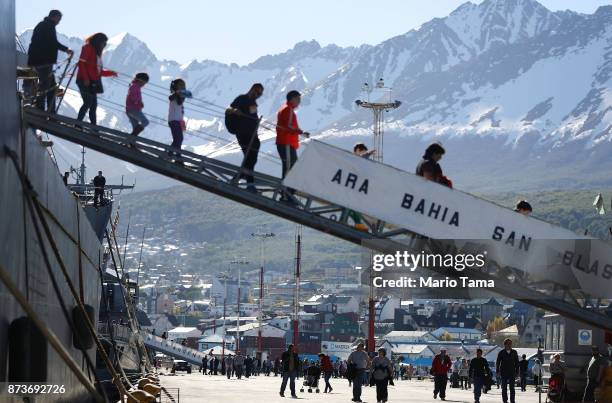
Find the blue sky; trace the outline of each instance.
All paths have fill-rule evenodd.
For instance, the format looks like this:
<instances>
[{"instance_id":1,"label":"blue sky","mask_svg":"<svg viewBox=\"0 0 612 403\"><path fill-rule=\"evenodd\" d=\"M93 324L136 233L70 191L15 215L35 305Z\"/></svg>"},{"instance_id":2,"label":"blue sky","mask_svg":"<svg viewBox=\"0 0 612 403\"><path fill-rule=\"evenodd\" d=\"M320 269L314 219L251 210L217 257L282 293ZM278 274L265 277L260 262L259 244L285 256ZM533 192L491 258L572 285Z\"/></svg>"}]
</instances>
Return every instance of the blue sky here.
<instances>
[{"instance_id":1,"label":"blue sky","mask_svg":"<svg viewBox=\"0 0 612 403\"><path fill-rule=\"evenodd\" d=\"M17 31L32 27L53 8L61 9L65 16L57 30L71 36L84 37L94 32L102 31L111 36L127 31L145 41L158 58L187 62L193 59L209 59L225 62L248 63L263 55L283 52L299 41L315 39L323 45L334 43L341 46L376 44L393 36L404 33L435 17L444 17L466 0L387 0L378 2L359 0L310 0L294 1L266 0L256 1L236 0L232 1L186 0L165 1L161 0L106 0L99 2L76 0L48 0L43 7L40 0L17 0ZM593 13L599 5L612 4L612 0L540 0L550 10L569 9L584 13Z\"/></svg>"}]
</instances>

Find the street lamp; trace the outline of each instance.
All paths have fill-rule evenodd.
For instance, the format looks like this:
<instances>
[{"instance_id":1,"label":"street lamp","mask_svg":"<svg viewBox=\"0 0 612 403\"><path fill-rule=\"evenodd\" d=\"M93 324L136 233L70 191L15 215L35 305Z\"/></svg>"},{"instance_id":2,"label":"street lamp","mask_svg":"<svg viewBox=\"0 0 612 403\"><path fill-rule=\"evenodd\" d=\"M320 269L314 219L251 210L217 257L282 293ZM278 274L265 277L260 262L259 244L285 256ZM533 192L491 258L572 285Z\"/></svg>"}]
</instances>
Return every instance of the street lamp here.
<instances>
[{"instance_id":1,"label":"street lamp","mask_svg":"<svg viewBox=\"0 0 612 403\"><path fill-rule=\"evenodd\" d=\"M261 241L261 253L260 257L261 261L260 270L259 298L258 321L258 328L257 351L260 356L259 358L261 361L263 352L262 335L263 306L264 288L264 276L265 254L265 243L266 239L274 237L276 235L272 232L262 232L256 233L252 233L251 236Z\"/></svg>"},{"instance_id":2,"label":"street lamp","mask_svg":"<svg viewBox=\"0 0 612 403\"><path fill-rule=\"evenodd\" d=\"M239 265L238 270L238 278L237 301L237 313L236 336L236 352L238 352L240 347L240 335L239 331L240 323L240 310L241 288L241 269ZM245 260L243 256L240 261L236 259L230 262L230 272L232 264L243 265L247 265L250 263Z\"/></svg>"}]
</instances>

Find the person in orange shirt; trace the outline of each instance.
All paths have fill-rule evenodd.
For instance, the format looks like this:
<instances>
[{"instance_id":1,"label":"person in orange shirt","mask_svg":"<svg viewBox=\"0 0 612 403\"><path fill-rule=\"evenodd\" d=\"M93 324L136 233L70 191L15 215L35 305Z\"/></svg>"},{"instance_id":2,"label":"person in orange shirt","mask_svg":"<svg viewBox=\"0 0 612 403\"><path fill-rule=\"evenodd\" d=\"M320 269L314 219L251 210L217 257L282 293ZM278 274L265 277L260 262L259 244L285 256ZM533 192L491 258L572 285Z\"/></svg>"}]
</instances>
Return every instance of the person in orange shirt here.
<instances>
[{"instance_id":1,"label":"person in orange shirt","mask_svg":"<svg viewBox=\"0 0 612 403\"><path fill-rule=\"evenodd\" d=\"M302 135L309 138L309 133L302 131L299 127L295 110L301 104L301 95L298 91L292 90L287 93L286 97L287 101L279 110L277 114L277 124L276 129L277 135L276 140L276 144L279 155L282 162L282 178L284 179L287 173L297 160L297 150L299 147L299 136ZM289 189L289 193L293 193L293 189ZM285 194L282 199L286 199Z\"/></svg>"},{"instance_id":2,"label":"person in orange shirt","mask_svg":"<svg viewBox=\"0 0 612 403\"><path fill-rule=\"evenodd\" d=\"M282 169L282 177L283 179L297 160L297 150L299 147L299 135L309 136L309 133L302 131L299 127L295 110L301 104L301 95L298 91L292 90L286 94L287 101L279 110L277 114L277 120L276 133L277 131L276 143L278 152L283 164Z\"/></svg>"}]
</instances>

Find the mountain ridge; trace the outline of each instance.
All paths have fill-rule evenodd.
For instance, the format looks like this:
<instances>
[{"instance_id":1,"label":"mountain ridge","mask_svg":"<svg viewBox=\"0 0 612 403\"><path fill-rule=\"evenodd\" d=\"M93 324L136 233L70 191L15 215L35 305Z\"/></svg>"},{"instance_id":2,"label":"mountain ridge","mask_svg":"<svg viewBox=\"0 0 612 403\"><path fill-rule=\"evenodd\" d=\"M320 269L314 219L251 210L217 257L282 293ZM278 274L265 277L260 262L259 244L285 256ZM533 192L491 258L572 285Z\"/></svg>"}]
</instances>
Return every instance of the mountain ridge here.
<instances>
[{"instance_id":1,"label":"mountain ridge","mask_svg":"<svg viewBox=\"0 0 612 403\"><path fill-rule=\"evenodd\" d=\"M387 115L385 162L410 171L428 142L441 140L449 150L443 162L445 170L452 173L453 181L466 190L493 191L524 189L593 186L612 182L605 172L612 168L612 161L605 157L612 149L612 6L602 6L592 14L582 14L567 10L552 12L534 0L486 0L478 4L466 2L445 17L433 19L416 28L376 44L352 47L324 46L313 40L300 42L284 52L263 56L246 65L226 64L205 59L184 64L157 58L141 40L128 34L116 35L104 56L106 65L129 75L143 69L151 75L151 84L144 88L146 111L163 119L168 109L160 90L151 85L167 86L172 77L183 76L197 98L209 102L206 108L199 104L186 104L188 127L201 135L186 138L186 144L198 152L216 152L214 156L238 163L240 156L236 148L220 149L234 138L224 131L222 110L237 94L245 92L252 82L262 82L267 89L260 103L260 113L272 121L288 90L297 89L305 95L299 112L301 126L316 134L319 139L348 148L356 141L368 141L371 131L371 114L355 106L355 100L363 97L363 82L375 82L382 77L393 90L393 98L402 100L402 106ZM126 117L101 102L101 124L125 129L129 127ZM125 95L125 82L108 81L104 97L121 104ZM144 135L160 141L168 141L168 129L162 126L148 128ZM74 114L80 103L79 94L68 94L63 113ZM257 169L276 174L279 168L274 164L262 160ZM275 147L266 139L263 150L275 155ZM265 139L273 138L274 133L262 129L260 136ZM225 139L202 140L205 132ZM78 44L77 38L68 38L71 48ZM158 99L147 100L154 90ZM144 178L147 174L131 166ZM485 172L496 176L488 180Z\"/></svg>"}]
</instances>

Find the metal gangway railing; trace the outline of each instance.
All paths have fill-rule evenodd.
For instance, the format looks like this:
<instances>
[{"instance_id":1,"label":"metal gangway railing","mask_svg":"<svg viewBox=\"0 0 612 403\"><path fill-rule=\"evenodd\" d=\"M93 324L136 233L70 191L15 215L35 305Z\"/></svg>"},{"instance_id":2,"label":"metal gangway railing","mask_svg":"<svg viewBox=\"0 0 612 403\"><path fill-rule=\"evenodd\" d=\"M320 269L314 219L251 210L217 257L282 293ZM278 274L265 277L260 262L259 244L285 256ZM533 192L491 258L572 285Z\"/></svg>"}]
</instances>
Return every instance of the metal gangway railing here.
<instances>
[{"instance_id":1,"label":"metal gangway railing","mask_svg":"<svg viewBox=\"0 0 612 403\"><path fill-rule=\"evenodd\" d=\"M345 240L384 253L393 253L398 250L405 250L408 244L417 240L422 241L424 237L409 230L392 226L374 217L369 217L365 222L367 230L350 225L349 217L352 213L349 208L328 202L304 193L289 194L293 203L282 202L281 197L288 194L280 178L253 171L257 193L253 193L238 185L237 179L243 171L239 166L193 153L187 150L181 150L181 164L168 154L172 149L168 145L142 137L137 137L114 129L93 125L60 115L48 113L25 105L22 116L26 125L133 164L223 197ZM481 277L495 280L495 292L564 316L606 329L612 329L612 318L587 306L588 298L568 293L565 289L537 287L511 281L502 273L482 273Z\"/></svg>"},{"instance_id":2,"label":"metal gangway railing","mask_svg":"<svg viewBox=\"0 0 612 403\"><path fill-rule=\"evenodd\" d=\"M160 337L149 333L141 332L143 339L145 345L149 348L175 358L183 360L195 365L201 365L203 359L206 355L206 353Z\"/></svg>"}]
</instances>

